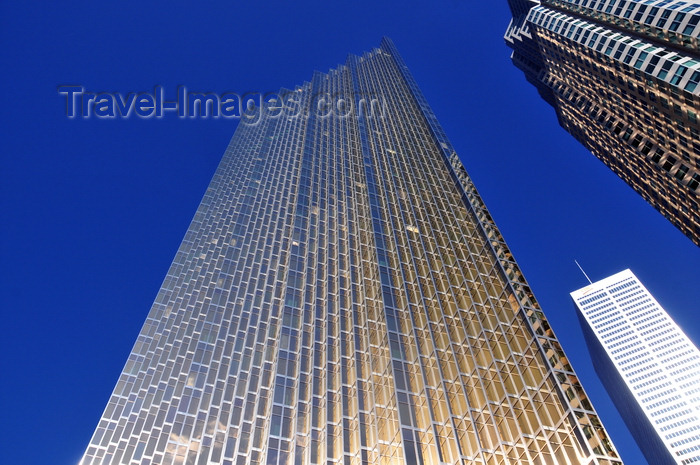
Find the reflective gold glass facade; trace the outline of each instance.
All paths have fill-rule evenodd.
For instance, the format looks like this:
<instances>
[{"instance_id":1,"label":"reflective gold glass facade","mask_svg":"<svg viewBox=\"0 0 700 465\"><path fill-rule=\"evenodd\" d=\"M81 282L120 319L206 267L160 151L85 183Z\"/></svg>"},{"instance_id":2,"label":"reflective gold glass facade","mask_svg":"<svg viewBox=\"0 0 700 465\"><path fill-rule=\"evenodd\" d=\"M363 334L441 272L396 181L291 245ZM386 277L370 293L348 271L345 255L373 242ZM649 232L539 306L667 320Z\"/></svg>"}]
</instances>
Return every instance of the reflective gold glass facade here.
<instances>
[{"instance_id":1,"label":"reflective gold glass facade","mask_svg":"<svg viewBox=\"0 0 700 465\"><path fill-rule=\"evenodd\" d=\"M510 0L514 18L506 34L506 41L514 49L513 60L556 111L561 125L693 241L700 246L700 86L700 56L698 52L698 36L700 32L700 3L680 0Z\"/></svg>"},{"instance_id":2,"label":"reflective gold glass facade","mask_svg":"<svg viewBox=\"0 0 700 465\"><path fill-rule=\"evenodd\" d=\"M620 465L618 456L514 260L450 144L392 43L385 38L380 47L360 57L350 56L346 64L295 89L281 92L282 99L307 109L319 95L341 97L358 109L366 96L379 98L382 113L298 117L262 118L255 124L240 124L188 230L84 456L81 465L346 464Z\"/></svg>"}]
</instances>

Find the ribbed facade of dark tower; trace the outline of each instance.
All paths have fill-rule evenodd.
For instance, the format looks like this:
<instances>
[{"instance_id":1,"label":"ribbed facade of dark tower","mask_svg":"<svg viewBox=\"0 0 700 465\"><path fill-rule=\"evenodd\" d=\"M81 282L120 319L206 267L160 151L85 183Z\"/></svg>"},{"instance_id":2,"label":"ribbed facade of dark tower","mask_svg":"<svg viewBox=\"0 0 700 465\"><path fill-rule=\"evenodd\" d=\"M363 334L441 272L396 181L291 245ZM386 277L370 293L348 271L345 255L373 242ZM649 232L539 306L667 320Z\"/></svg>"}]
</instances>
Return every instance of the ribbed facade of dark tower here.
<instances>
[{"instance_id":1,"label":"ribbed facade of dark tower","mask_svg":"<svg viewBox=\"0 0 700 465\"><path fill-rule=\"evenodd\" d=\"M694 242L700 246L700 89L700 55L698 44L700 29L700 3L675 0L509 0L513 17L505 36L506 42L513 50L513 62L537 88L542 97L554 107L560 124Z\"/></svg>"},{"instance_id":2,"label":"ribbed facade of dark tower","mask_svg":"<svg viewBox=\"0 0 700 465\"><path fill-rule=\"evenodd\" d=\"M238 127L187 232L83 458L82 465L385 464L501 464L618 465L622 463L508 249L454 151L392 43L385 38L380 47L360 57L351 55L345 64L293 90L282 90L274 105L312 109L295 116L266 117ZM313 109L332 100L337 105L330 116ZM362 101L377 100L374 111Z\"/></svg>"}]
</instances>

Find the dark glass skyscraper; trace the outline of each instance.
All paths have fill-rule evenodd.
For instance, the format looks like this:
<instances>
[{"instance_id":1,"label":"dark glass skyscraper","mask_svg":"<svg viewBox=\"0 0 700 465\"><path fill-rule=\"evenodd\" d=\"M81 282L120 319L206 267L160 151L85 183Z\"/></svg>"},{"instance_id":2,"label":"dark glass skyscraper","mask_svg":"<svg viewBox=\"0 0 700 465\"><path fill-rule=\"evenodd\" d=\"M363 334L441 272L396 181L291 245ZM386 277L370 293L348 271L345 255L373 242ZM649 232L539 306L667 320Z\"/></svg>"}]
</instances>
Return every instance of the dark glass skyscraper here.
<instances>
[{"instance_id":1,"label":"dark glass skyscraper","mask_svg":"<svg viewBox=\"0 0 700 465\"><path fill-rule=\"evenodd\" d=\"M269 106L311 110L292 115L277 111L239 126L192 221L83 458L82 465L337 464L500 464L617 465L622 463L520 271L452 147L392 43L385 38L380 47L360 57L351 55L345 64L292 90L282 90Z\"/></svg>"},{"instance_id":2,"label":"dark glass skyscraper","mask_svg":"<svg viewBox=\"0 0 700 465\"><path fill-rule=\"evenodd\" d=\"M700 55L698 44L700 29L700 3L679 0L509 0L513 17L505 36L507 44L513 49L512 60L538 90L541 96L554 107L561 125L693 241L700 246L700 126L697 119L700 109Z\"/></svg>"}]
</instances>

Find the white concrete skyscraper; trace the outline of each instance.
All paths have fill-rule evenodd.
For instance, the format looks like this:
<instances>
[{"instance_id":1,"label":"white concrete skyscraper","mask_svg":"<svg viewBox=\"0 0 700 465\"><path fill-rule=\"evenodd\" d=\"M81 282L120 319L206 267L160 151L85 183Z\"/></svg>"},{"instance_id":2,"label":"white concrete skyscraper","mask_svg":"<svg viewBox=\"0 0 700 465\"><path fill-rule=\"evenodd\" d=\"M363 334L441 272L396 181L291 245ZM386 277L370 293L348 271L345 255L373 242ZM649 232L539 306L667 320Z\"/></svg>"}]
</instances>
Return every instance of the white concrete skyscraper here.
<instances>
[{"instance_id":1,"label":"white concrete skyscraper","mask_svg":"<svg viewBox=\"0 0 700 465\"><path fill-rule=\"evenodd\" d=\"M684 465L700 462L700 352L631 271L626 270L570 293L576 306L596 370L650 465Z\"/></svg>"}]
</instances>

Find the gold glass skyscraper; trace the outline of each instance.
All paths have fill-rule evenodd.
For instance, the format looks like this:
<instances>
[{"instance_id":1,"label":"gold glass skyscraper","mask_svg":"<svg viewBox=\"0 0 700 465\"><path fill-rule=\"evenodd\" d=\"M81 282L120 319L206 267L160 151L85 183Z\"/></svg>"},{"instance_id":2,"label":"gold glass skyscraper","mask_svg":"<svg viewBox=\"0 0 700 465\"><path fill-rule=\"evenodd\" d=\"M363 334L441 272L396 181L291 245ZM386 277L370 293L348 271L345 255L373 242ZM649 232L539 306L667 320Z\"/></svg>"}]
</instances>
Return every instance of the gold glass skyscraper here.
<instances>
[{"instance_id":1,"label":"gold glass skyscraper","mask_svg":"<svg viewBox=\"0 0 700 465\"><path fill-rule=\"evenodd\" d=\"M84 456L81 465L386 464L502 464L617 465L622 463L505 243L440 126L392 43L385 38L380 47L362 56L350 56L344 65L267 101L268 106L307 109L291 115L273 111L254 122L240 123L186 234Z\"/></svg>"},{"instance_id":2,"label":"gold glass skyscraper","mask_svg":"<svg viewBox=\"0 0 700 465\"><path fill-rule=\"evenodd\" d=\"M554 107L561 125L693 241L700 245L700 90L700 54L698 46L700 31L700 3L674 0L509 0L513 18L505 36L507 44L513 48L512 61L538 89L541 96Z\"/></svg>"}]
</instances>

